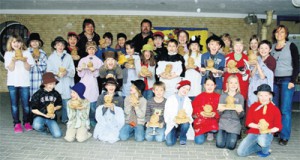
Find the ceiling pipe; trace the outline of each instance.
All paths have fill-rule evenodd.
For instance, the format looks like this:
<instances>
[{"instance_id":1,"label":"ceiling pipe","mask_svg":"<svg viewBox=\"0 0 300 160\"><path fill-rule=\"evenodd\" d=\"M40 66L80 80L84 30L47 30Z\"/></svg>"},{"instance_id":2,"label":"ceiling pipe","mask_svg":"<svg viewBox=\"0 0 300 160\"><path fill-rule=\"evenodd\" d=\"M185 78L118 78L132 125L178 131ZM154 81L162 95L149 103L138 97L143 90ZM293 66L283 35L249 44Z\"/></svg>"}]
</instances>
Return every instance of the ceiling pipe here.
<instances>
[{"instance_id":1,"label":"ceiling pipe","mask_svg":"<svg viewBox=\"0 0 300 160\"><path fill-rule=\"evenodd\" d=\"M267 27L269 27L272 21L273 17L273 13L274 11L272 10L270 10L266 12L267 16L266 14L266 22L262 25L261 34L261 40L266 40L267 38Z\"/></svg>"}]
</instances>

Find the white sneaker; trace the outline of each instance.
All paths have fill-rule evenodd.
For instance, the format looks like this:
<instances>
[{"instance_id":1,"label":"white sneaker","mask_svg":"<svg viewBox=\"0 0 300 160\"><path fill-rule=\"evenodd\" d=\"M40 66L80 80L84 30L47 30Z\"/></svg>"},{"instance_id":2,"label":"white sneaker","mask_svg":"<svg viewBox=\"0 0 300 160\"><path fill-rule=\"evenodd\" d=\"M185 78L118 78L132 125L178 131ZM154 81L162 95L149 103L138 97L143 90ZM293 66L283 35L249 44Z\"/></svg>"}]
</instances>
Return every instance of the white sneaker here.
<instances>
[{"instance_id":1,"label":"white sneaker","mask_svg":"<svg viewBox=\"0 0 300 160\"><path fill-rule=\"evenodd\" d=\"M207 141L213 141L214 140L214 136L213 133L207 133Z\"/></svg>"}]
</instances>

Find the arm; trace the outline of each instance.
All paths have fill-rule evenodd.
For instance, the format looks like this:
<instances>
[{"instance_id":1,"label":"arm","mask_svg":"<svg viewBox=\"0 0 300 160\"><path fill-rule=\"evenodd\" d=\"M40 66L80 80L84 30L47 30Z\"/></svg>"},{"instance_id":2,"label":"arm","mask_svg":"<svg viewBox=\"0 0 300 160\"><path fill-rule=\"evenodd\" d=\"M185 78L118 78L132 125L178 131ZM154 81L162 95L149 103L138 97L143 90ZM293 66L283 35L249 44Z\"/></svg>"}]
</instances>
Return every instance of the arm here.
<instances>
[{"instance_id":1,"label":"arm","mask_svg":"<svg viewBox=\"0 0 300 160\"><path fill-rule=\"evenodd\" d=\"M67 72L66 76L73 78L75 75L75 68L74 63L70 55L68 55L68 60L67 64L68 62L68 67L66 67Z\"/></svg>"},{"instance_id":2,"label":"arm","mask_svg":"<svg viewBox=\"0 0 300 160\"><path fill-rule=\"evenodd\" d=\"M289 84L289 89L294 87L294 84L297 78L299 71L299 55L297 47L294 43L291 43L290 47L292 59L292 66L293 70L292 74L292 78ZM293 84L290 84L291 83Z\"/></svg>"},{"instance_id":3,"label":"arm","mask_svg":"<svg viewBox=\"0 0 300 160\"><path fill-rule=\"evenodd\" d=\"M134 108L136 112L137 117L140 118L145 118L147 103L147 102L144 98L140 98L139 102L140 100L140 102L139 106L135 107Z\"/></svg>"},{"instance_id":4,"label":"arm","mask_svg":"<svg viewBox=\"0 0 300 160\"><path fill-rule=\"evenodd\" d=\"M43 74L46 70L47 68L47 58L46 53L42 52L41 51L40 59L39 57L38 67Z\"/></svg>"}]
</instances>

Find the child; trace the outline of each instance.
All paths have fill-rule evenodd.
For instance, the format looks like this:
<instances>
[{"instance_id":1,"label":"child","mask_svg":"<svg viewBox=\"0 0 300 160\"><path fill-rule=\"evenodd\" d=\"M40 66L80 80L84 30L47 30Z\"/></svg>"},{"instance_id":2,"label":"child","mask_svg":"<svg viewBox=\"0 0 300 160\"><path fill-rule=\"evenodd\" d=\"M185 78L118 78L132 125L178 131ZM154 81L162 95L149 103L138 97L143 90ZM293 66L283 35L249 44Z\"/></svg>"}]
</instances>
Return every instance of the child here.
<instances>
[{"instance_id":1,"label":"child","mask_svg":"<svg viewBox=\"0 0 300 160\"><path fill-rule=\"evenodd\" d=\"M150 100L153 96L152 88L155 81L155 72L156 62L154 57L153 46L149 45L150 44L145 44L142 49L141 52L142 52L141 57L141 70L139 74L140 79L142 79L146 85L145 90L143 93L143 97L147 99L148 100Z\"/></svg>"},{"instance_id":2,"label":"child","mask_svg":"<svg viewBox=\"0 0 300 160\"><path fill-rule=\"evenodd\" d=\"M151 141L155 140L158 142L163 142L165 139L165 128L164 119L163 114L164 116L164 111L166 100L163 96L164 96L165 89L165 85L163 82L157 81L159 82L155 82L153 86L153 91L155 95L154 97L147 101L146 118L146 123L147 121L146 128L147 126L146 131L145 138L147 141ZM157 126L153 125L155 126L151 125L152 116L156 114L159 118L158 117L157 121L159 125ZM154 131L154 135L153 133Z\"/></svg>"},{"instance_id":3,"label":"child","mask_svg":"<svg viewBox=\"0 0 300 160\"><path fill-rule=\"evenodd\" d=\"M91 125L93 128L96 124L95 115L96 107L97 109L96 103L99 93L97 78L99 75L99 70L103 63L99 58L95 56L95 53L97 49L96 43L92 41L86 43L86 51L89 55L85 57L80 60L77 68L78 74L81 78L80 82L84 84L86 87L86 91L84 92L84 96L90 103L90 113L89 113Z\"/></svg>"},{"instance_id":4,"label":"child","mask_svg":"<svg viewBox=\"0 0 300 160\"><path fill-rule=\"evenodd\" d=\"M258 47L259 53L259 55L262 60L269 69L274 73L276 68L276 61L274 57L272 56L270 56L271 51L272 47L272 46L271 42L267 40L264 40L260 42Z\"/></svg>"},{"instance_id":5,"label":"child","mask_svg":"<svg viewBox=\"0 0 300 160\"><path fill-rule=\"evenodd\" d=\"M224 45L221 51L222 54L225 55L225 56L233 51L232 46L232 42L231 37L229 33L224 33L221 37L221 38L224 43Z\"/></svg>"},{"instance_id":6,"label":"child","mask_svg":"<svg viewBox=\"0 0 300 160\"><path fill-rule=\"evenodd\" d=\"M47 72L51 72L55 74L58 78L60 82L60 83L55 86L55 89L61 94L63 103L62 106L62 115L61 119L62 123L67 123L68 119L67 114L67 103L71 96L71 94L70 96L71 91L70 87L74 85L75 66L74 65L71 55L66 52L65 47L67 46L67 42L61 37L59 36L55 38L55 39L51 44L52 49L54 50L52 54L48 57L47 66Z\"/></svg>"},{"instance_id":7,"label":"child","mask_svg":"<svg viewBox=\"0 0 300 160\"><path fill-rule=\"evenodd\" d=\"M62 100L61 96L55 89L55 87L58 82L58 80L57 80L52 72L47 72L43 74L42 79L43 81L40 89L32 96L31 100L30 105L32 108L32 113L34 114L33 127L36 131L41 132L46 132L48 129L54 138L60 138L62 135L61 129L59 127L56 121L56 114L55 112L60 109L61 109L62 105Z\"/></svg>"},{"instance_id":8,"label":"child","mask_svg":"<svg viewBox=\"0 0 300 160\"><path fill-rule=\"evenodd\" d=\"M79 142L83 142L90 138L92 134L88 131L90 128L89 111L90 113L90 104L89 102L84 96L86 89L85 85L82 83L76 83L71 89L71 98L68 102L68 109L67 107L69 122L68 120L67 126L66 135L64 138L66 141L71 142L75 140L75 139Z\"/></svg>"},{"instance_id":9,"label":"child","mask_svg":"<svg viewBox=\"0 0 300 160\"><path fill-rule=\"evenodd\" d=\"M252 35L250 38L249 43L249 50L247 51L247 55L251 54L252 53L256 54L257 56L258 54L258 49L259 39L256 35Z\"/></svg>"},{"instance_id":10,"label":"child","mask_svg":"<svg viewBox=\"0 0 300 160\"><path fill-rule=\"evenodd\" d=\"M115 49L111 48L111 47L113 40L113 36L110 32L106 32L103 36L102 38L104 39L104 43L102 45L101 43L96 54L96 56L102 60L103 60L103 56L104 52L111 51L115 52Z\"/></svg>"},{"instance_id":11,"label":"child","mask_svg":"<svg viewBox=\"0 0 300 160\"><path fill-rule=\"evenodd\" d=\"M180 83L181 78L179 77L184 77L185 75L185 62L183 56L177 53L178 42L174 39L171 39L168 43L167 50L168 48L168 54L164 55L161 56L158 63L158 67L156 69L156 73L159 78L159 80L165 83L166 87L166 89L164 97L167 98L171 95L173 95L176 91L176 86L179 81ZM166 69L168 70L166 73Z\"/></svg>"},{"instance_id":12,"label":"child","mask_svg":"<svg viewBox=\"0 0 300 160\"><path fill-rule=\"evenodd\" d=\"M227 80L227 90L221 95L218 108L219 113L220 117L219 122L219 130L216 137L216 146L219 148L226 148L231 150L235 149L238 138L239 133L240 134L242 126L240 122L240 120L244 115L243 107L244 105L244 100L243 96L239 93L240 89L239 82L237 76L233 75L231 75Z\"/></svg>"},{"instance_id":13,"label":"child","mask_svg":"<svg viewBox=\"0 0 300 160\"><path fill-rule=\"evenodd\" d=\"M96 116L97 124L95 128L93 137L101 141L112 143L114 143L119 140L119 136L121 128L124 126L125 119L124 118L124 113L123 109L117 106L112 102L113 98L113 95L108 94L104 96L104 103L97 108L96 112Z\"/></svg>"},{"instance_id":14,"label":"child","mask_svg":"<svg viewBox=\"0 0 300 160\"><path fill-rule=\"evenodd\" d=\"M11 108L14 126L14 133L22 133L23 131L19 117L19 111L18 102L20 97L22 105L23 111L23 124L26 131L32 130L30 123L31 118L30 117L30 108L28 104L29 99L30 79L30 68L34 65L34 61L30 53L26 50L26 46L25 46L21 37L17 35L12 35L8 40L6 45L7 50L4 56L5 68L7 71L7 84L10 96L11 104Z\"/></svg>"},{"instance_id":15,"label":"child","mask_svg":"<svg viewBox=\"0 0 300 160\"><path fill-rule=\"evenodd\" d=\"M132 85L130 89L130 95L125 98L124 106L125 106L124 110L125 114L125 124L120 131L120 139L123 141L128 140L133 134L135 138L135 141L140 142L144 140L145 134L144 128L146 109L147 103L146 99L142 96L142 92L143 92L145 87L145 83L141 80L134 80L136 81L131 81Z\"/></svg>"},{"instance_id":16,"label":"child","mask_svg":"<svg viewBox=\"0 0 300 160\"><path fill-rule=\"evenodd\" d=\"M82 53L86 53L78 50L80 49L76 46L78 41L78 35L74 32L68 32L67 37L67 39L68 45L66 49L67 51L67 53L71 54L74 64L75 67L77 67L80 59L86 56L87 55ZM78 75L77 70L74 77L74 83L78 83L80 81L80 77Z\"/></svg>"},{"instance_id":17,"label":"child","mask_svg":"<svg viewBox=\"0 0 300 160\"><path fill-rule=\"evenodd\" d=\"M178 54L179 54L183 56L184 56L184 55L189 53L189 49L187 43L188 45L189 36L188 32L184 30L179 30L177 34L178 46L178 48L182 48L183 49L178 49Z\"/></svg>"},{"instance_id":18,"label":"child","mask_svg":"<svg viewBox=\"0 0 300 160\"><path fill-rule=\"evenodd\" d=\"M122 33L118 33L117 36L117 43L115 47L115 51L118 52L120 51L124 54L126 54L125 41L126 43L127 38L126 34Z\"/></svg>"},{"instance_id":19,"label":"child","mask_svg":"<svg viewBox=\"0 0 300 160\"><path fill-rule=\"evenodd\" d=\"M168 51L164 45L164 34L162 32L158 31L153 34L154 42L154 52L156 53L155 58L157 61L158 57L159 57L164 54L167 54L168 52Z\"/></svg>"},{"instance_id":20,"label":"child","mask_svg":"<svg viewBox=\"0 0 300 160\"><path fill-rule=\"evenodd\" d=\"M224 46L225 45L222 39L219 37L215 35L211 35L206 41L206 45L208 46L209 51L205 53L201 56L201 67L202 79L201 84L203 85L206 78L212 74L214 77L216 81L217 86L216 87L215 92L220 93L222 92L222 85L223 81L222 80L222 76L225 65L225 56L219 52L220 48ZM213 68L205 68L208 67L208 62L211 61L212 59L213 64Z\"/></svg>"},{"instance_id":21,"label":"child","mask_svg":"<svg viewBox=\"0 0 300 160\"><path fill-rule=\"evenodd\" d=\"M140 58L139 53L135 52L134 43L134 42L130 40L125 43L126 51L127 55L125 57L127 58L127 62L124 64L123 75L123 79L122 96L124 97L128 96L130 94L131 82L138 79L138 76L141 69L141 62Z\"/></svg>"},{"instance_id":22,"label":"child","mask_svg":"<svg viewBox=\"0 0 300 160\"><path fill-rule=\"evenodd\" d=\"M190 99L186 96L190 90L191 84L191 82L187 80L181 80L177 85L178 93L174 94L168 98L165 105L164 118L166 125L165 136L166 134L166 145L168 146L172 146L176 144L177 139L177 135L178 131L180 133L179 137L180 143L180 145L186 145L187 138L188 139L192 141L194 137L194 133L192 125L193 120L192 117L192 113L193 111Z\"/></svg>"},{"instance_id":23,"label":"child","mask_svg":"<svg viewBox=\"0 0 300 160\"><path fill-rule=\"evenodd\" d=\"M192 101L198 94L200 94L202 89L201 86L201 81L202 77L200 72L201 64L201 52L202 46L198 43L200 43L200 36L195 37L194 35L190 40L189 47L189 53L185 55L184 54L185 66L186 66L185 79L191 81L191 86L193 86L190 91L188 95Z\"/></svg>"},{"instance_id":24,"label":"child","mask_svg":"<svg viewBox=\"0 0 300 160\"><path fill-rule=\"evenodd\" d=\"M248 134L242 141L239 146L236 153L240 156L245 157L255 153L260 157L266 157L270 155L270 149L273 138L273 133L280 131L282 129L281 116L280 110L271 101L271 99L274 94L271 89L271 87L267 84L261 84L254 93L258 96L258 101L251 105L246 117L246 126L249 127Z\"/></svg>"},{"instance_id":25,"label":"child","mask_svg":"<svg viewBox=\"0 0 300 160\"><path fill-rule=\"evenodd\" d=\"M219 128L218 125L219 115L217 111L220 96L219 94L214 92L214 90L216 87L216 83L214 78L213 77L209 77L204 81L204 85L205 91L198 95L192 103L193 109L194 126L195 134L195 143L198 144L203 144L205 141L205 137L206 137L208 141L212 141L214 138L214 133L216 133Z\"/></svg>"},{"instance_id":26,"label":"child","mask_svg":"<svg viewBox=\"0 0 300 160\"><path fill-rule=\"evenodd\" d=\"M103 84L105 92L99 95L96 106L100 106L100 105L104 104L104 97L107 95L111 95L113 98L113 100L112 100L115 105L115 106L122 107L120 108L124 109L124 102L123 97L119 96L117 93L118 89L119 91L119 86L117 81L114 78L110 77L112 78L107 78Z\"/></svg>"},{"instance_id":27,"label":"child","mask_svg":"<svg viewBox=\"0 0 300 160\"><path fill-rule=\"evenodd\" d=\"M233 46L234 52L230 53L226 55L226 66L224 75L223 90L226 90L226 85L224 85L227 81L227 79L230 75L235 74L236 74L239 79L240 88L241 88L240 92L243 96L246 101L247 99L249 83L250 72L249 68L248 59L247 55L243 54L243 50L244 46L243 41L239 38L238 38L233 41ZM232 63L236 64L234 67L238 69L229 70L229 65L227 64L232 64Z\"/></svg>"},{"instance_id":28,"label":"child","mask_svg":"<svg viewBox=\"0 0 300 160\"><path fill-rule=\"evenodd\" d=\"M41 49L39 49L43 46L43 42L40 38L40 35L37 33L31 33L27 42L28 50L32 55L35 61L34 65L30 70L30 97L39 89L42 82L42 76L45 72L47 67L47 56L45 52Z\"/></svg>"}]
</instances>

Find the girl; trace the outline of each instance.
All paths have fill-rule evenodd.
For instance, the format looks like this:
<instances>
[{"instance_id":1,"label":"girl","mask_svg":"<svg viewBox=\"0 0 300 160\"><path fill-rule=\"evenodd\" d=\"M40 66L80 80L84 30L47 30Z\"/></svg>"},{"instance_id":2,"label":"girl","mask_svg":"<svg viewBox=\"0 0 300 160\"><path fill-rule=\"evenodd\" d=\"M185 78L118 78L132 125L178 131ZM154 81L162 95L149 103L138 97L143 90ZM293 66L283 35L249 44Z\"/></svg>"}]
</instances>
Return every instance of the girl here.
<instances>
[{"instance_id":1,"label":"girl","mask_svg":"<svg viewBox=\"0 0 300 160\"><path fill-rule=\"evenodd\" d=\"M39 89L42 82L42 76L45 72L47 67L47 56L45 52L41 49L39 49L43 46L43 42L40 38L40 35L37 33L31 33L27 42L28 50L32 55L35 61L34 65L30 70L30 97Z\"/></svg>"},{"instance_id":2,"label":"girl","mask_svg":"<svg viewBox=\"0 0 300 160\"><path fill-rule=\"evenodd\" d=\"M156 62L154 58L153 46L152 46L148 44L144 45L141 51L142 52L141 59L141 68L144 67L146 67L143 69L147 71L145 73L142 69L141 72L139 74L140 79L142 79L146 85L145 91L143 93L143 97L144 97L148 100L150 100L153 96L152 88L155 81L155 72Z\"/></svg>"},{"instance_id":3,"label":"girl","mask_svg":"<svg viewBox=\"0 0 300 160\"><path fill-rule=\"evenodd\" d=\"M71 54L74 64L75 67L77 67L80 59L86 55L82 53L76 45L77 45L78 39L78 35L74 32L69 32L67 36L67 39L68 45L66 49L69 54ZM74 79L74 82L77 83L80 81L80 77L78 75L77 71L76 71Z\"/></svg>"},{"instance_id":4,"label":"girl","mask_svg":"<svg viewBox=\"0 0 300 160\"><path fill-rule=\"evenodd\" d=\"M11 104L11 108L14 126L14 133L22 133L23 131L19 117L19 111L18 102L20 97L22 105L23 111L23 124L26 131L32 130L32 126L30 124L31 119L30 116L30 110L28 102L29 102L30 86L30 69L34 64L34 60L31 55L31 53L27 51L25 46L21 37L17 35L12 35L8 40L6 45L7 50L4 55L5 69L7 69L7 84L10 96Z\"/></svg>"},{"instance_id":5,"label":"girl","mask_svg":"<svg viewBox=\"0 0 300 160\"><path fill-rule=\"evenodd\" d=\"M90 103L90 112L89 116L90 116L91 125L93 128L96 124L95 115L96 107L97 109L96 102L99 95L99 91L98 87L97 78L99 75L99 70L103 63L99 58L95 56L95 53L97 49L96 43L92 41L86 43L86 51L89 55L85 57L80 60L77 68L78 74L81 78L80 82L83 83L86 87L86 91L84 92L84 96Z\"/></svg>"},{"instance_id":6,"label":"girl","mask_svg":"<svg viewBox=\"0 0 300 160\"><path fill-rule=\"evenodd\" d=\"M257 56L258 54L258 49L259 39L256 35L252 35L249 41L249 50L247 51L247 55L251 54L252 53L256 54Z\"/></svg>"},{"instance_id":7,"label":"girl","mask_svg":"<svg viewBox=\"0 0 300 160\"><path fill-rule=\"evenodd\" d=\"M52 54L49 57L47 63L47 72L51 72L55 74L58 78L60 82L56 85L55 89L61 94L63 100L62 111L62 115L61 119L62 123L67 123L68 119L67 114L67 103L71 96L71 91L70 87L74 85L75 66L74 65L71 55L66 52L65 47L67 46L67 42L61 37L59 36L55 38L55 39L51 44L52 49L54 50Z\"/></svg>"},{"instance_id":8,"label":"girl","mask_svg":"<svg viewBox=\"0 0 300 160\"><path fill-rule=\"evenodd\" d=\"M244 105L244 100L243 96L239 93L240 89L239 82L237 76L233 75L231 75L227 80L227 90L221 95L218 108L218 112L220 116L219 123L219 130L216 137L216 146L219 148L226 148L231 150L235 149L238 138L238 136L240 133L242 125L241 126L240 120L244 115L243 107ZM229 102L228 98L234 97L234 105L232 108L225 105Z\"/></svg>"},{"instance_id":9,"label":"girl","mask_svg":"<svg viewBox=\"0 0 300 160\"><path fill-rule=\"evenodd\" d=\"M66 141L71 142L75 140L75 139L79 142L83 142L90 138L91 137L91 133L87 131L90 129L89 111L90 113L90 104L89 102L84 96L86 89L85 85L82 83L76 83L71 89L71 98L68 102L68 109L67 107L68 116L69 120L67 124L66 136L64 138Z\"/></svg>"},{"instance_id":10,"label":"girl","mask_svg":"<svg viewBox=\"0 0 300 160\"><path fill-rule=\"evenodd\" d=\"M127 38L126 34L122 33L118 33L117 36L117 43L115 47L115 51L117 52L121 51L123 53L121 54L126 54L125 41L126 43Z\"/></svg>"},{"instance_id":11,"label":"girl","mask_svg":"<svg viewBox=\"0 0 300 160\"><path fill-rule=\"evenodd\" d=\"M133 134L134 136L136 141L139 142L143 141L145 136L144 126L145 122L145 116L146 112L147 100L142 96L142 92L143 92L145 87L145 83L141 80L137 80L135 81L131 81L132 84L130 88L130 95L125 98L124 104L125 108L124 107L125 117L125 124L120 131L120 139L123 141L128 140Z\"/></svg>"},{"instance_id":12,"label":"girl","mask_svg":"<svg viewBox=\"0 0 300 160\"><path fill-rule=\"evenodd\" d=\"M125 43L126 51L126 53L127 63L124 64L123 75L124 76L123 79L122 96L125 97L129 95L130 94L131 82L138 79L138 76L141 69L141 62L139 54L136 52L135 51L134 45L133 41L130 40Z\"/></svg>"},{"instance_id":13,"label":"girl","mask_svg":"<svg viewBox=\"0 0 300 160\"><path fill-rule=\"evenodd\" d=\"M232 46L232 40L230 34L226 33L224 33L221 37L221 38L223 41L225 45L222 49L221 54L222 52L225 56L233 51Z\"/></svg>"},{"instance_id":14,"label":"girl","mask_svg":"<svg viewBox=\"0 0 300 160\"><path fill-rule=\"evenodd\" d=\"M200 36L195 37L194 35L190 40L189 47L189 54L187 54L184 56L186 69L185 75L185 79L191 81L191 85L192 87L188 95L191 99L192 100L199 94L201 93L201 81L202 77L200 72L201 64L201 51L200 53L202 46L199 44L200 40ZM194 62L192 63L189 62Z\"/></svg>"},{"instance_id":15,"label":"girl","mask_svg":"<svg viewBox=\"0 0 300 160\"><path fill-rule=\"evenodd\" d=\"M188 32L184 30L180 30L179 32L178 30L177 36L178 46L179 50L178 48L178 53L183 56L184 56L184 55L189 53L189 49L187 44L188 44L189 37L189 33ZM180 49L181 48L183 49Z\"/></svg>"},{"instance_id":16,"label":"girl","mask_svg":"<svg viewBox=\"0 0 300 160\"><path fill-rule=\"evenodd\" d=\"M206 136L208 141L212 141L214 137L213 133L216 133L219 127L218 126L219 115L217 111L220 96L219 94L214 92L215 87L216 89L216 84L215 80L212 76L211 78L207 78L204 83L205 92L202 92L202 93L198 95L192 103L193 109L194 126L195 134L195 143L198 144L202 144L205 142L205 138Z\"/></svg>"}]
</instances>

